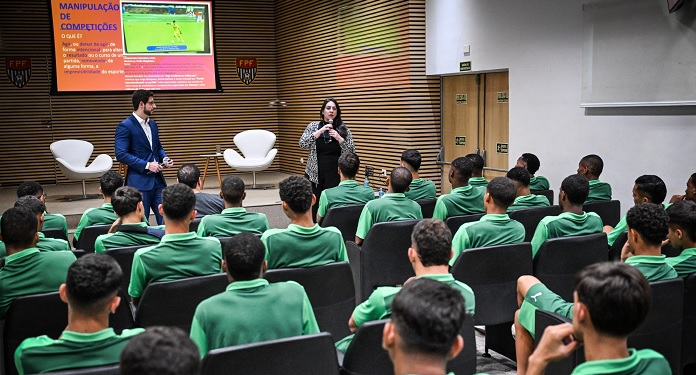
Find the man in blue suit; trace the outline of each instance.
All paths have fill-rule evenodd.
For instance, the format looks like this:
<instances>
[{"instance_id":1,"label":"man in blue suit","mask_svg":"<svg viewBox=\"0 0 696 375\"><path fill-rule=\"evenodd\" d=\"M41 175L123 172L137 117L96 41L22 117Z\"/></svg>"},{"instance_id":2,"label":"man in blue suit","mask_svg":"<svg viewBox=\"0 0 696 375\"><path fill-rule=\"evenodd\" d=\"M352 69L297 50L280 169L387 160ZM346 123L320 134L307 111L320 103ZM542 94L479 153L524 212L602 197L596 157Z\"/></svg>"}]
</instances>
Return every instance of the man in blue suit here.
<instances>
[{"instance_id":1,"label":"man in blue suit","mask_svg":"<svg viewBox=\"0 0 696 375\"><path fill-rule=\"evenodd\" d=\"M167 186L161 168L173 166L173 162L167 156L160 142L156 123L150 117L156 107L153 96L153 92L140 89L133 92L132 101L134 110L133 114L117 125L115 139L115 152L117 160L127 165L126 185L137 189L143 194L144 215L149 218L150 208L153 209L158 225L163 224L163 219L157 207L162 203L162 191Z\"/></svg>"}]
</instances>

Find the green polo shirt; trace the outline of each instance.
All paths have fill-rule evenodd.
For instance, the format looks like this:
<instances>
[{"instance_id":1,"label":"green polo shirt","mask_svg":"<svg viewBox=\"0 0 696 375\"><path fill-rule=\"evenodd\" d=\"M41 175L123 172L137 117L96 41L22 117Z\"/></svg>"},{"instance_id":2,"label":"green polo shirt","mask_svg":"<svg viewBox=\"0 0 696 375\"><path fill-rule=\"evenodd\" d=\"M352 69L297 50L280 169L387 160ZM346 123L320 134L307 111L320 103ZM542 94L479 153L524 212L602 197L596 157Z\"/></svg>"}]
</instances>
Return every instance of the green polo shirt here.
<instances>
[{"instance_id":1,"label":"green polo shirt","mask_svg":"<svg viewBox=\"0 0 696 375\"><path fill-rule=\"evenodd\" d=\"M487 186L489 181L487 180L483 177L471 177L468 181L468 185L476 187L485 187Z\"/></svg>"},{"instance_id":2,"label":"green polo shirt","mask_svg":"<svg viewBox=\"0 0 696 375\"><path fill-rule=\"evenodd\" d=\"M617 224L607 236L609 246L612 246L621 233L625 232L629 229L627 227L626 216L624 215ZM671 204L662 204L664 209L668 208Z\"/></svg>"},{"instance_id":3,"label":"green polo shirt","mask_svg":"<svg viewBox=\"0 0 696 375\"><path fill-rule=\"evenodd\" d=\"M359 327L368 322L388 318L391 314L391 306L394 298L401 289L401 287L384 286L376 288L367 300L357 306L354 310L352 315L354 323ZM426 278L445 283L461 293L464 298L466 311L473 316L475 312L475 298L473 290L466 284L456 280L451 274L425 274L417 278ZM343 352L346 351L354 335L349 335L336 343L337 349Z\"/></svg>"},{"instance_id":4,"label":"green polo shirt","mask_svg":"<svg viewBox=\"0 0 696 375\"><path fill-rule=\"evenodd\" d=\"M537 207L545 207L550 205L547 197L542 195L528 194L530 195L520 196L516 197L512 205L508 207L507 211L508 213L516 210L532 208Z\"/></svg>"},{"instance_id":5,"label":"green polo shirt","mask_svg":"<svg viewBox=\"0 0 696 375\"><path fill-rule=\"evenodd\" d=\"M548 180L543 176L534 176L530 178L530 189L533 190L549 190L550 185Z\"/></svg>"},{"instance_id":6,"label":"green polo shirt","mask_svg":"<svg viewBox=\"0 0 696 375\"><path fill-rule=\"evenodd\" d=\"M480 213L485 213L484 202L485 188L471 186L471 185L464 186L452 189L449 194L442 195L438 198L434 208L433 217L444 221L447 217Z\"/></svg>"},{"instance_id":7,"label":"green polo shirt","mask_svg":"<svg viewBox=\"0 0 696 375\"><path fill-rule=\"evenodd\" d=\"M453 237L452 246L454 254L449 263L452 267L460 254L467 249L507 244L523 243L525 236L525 230L523 225L517 221L509 218L508 214L486 214L479 221L462 224Z\"/></svg>"},{"instance_id":8,"label":"green polo shirt","mask_svg":"<svg viewBox=\"0 0 696 375\"><path fill-rule=\"evenodd\" d=\"M42 232L38 232L39 240L36 246L39 250L44 251L70 251L71 247L69 243L65 240L46 237Z\"/></svg>"},{"instance_id":9,"label":"green polo shirt","mask_svg":"<svg viewBox=\"0 0 696 375\"><path fill-rule=\"evenodd\" d=\"M197 276L209 275L221 272L222 251L219 239L212 237L199 237L193 232L173 234L165 234L160 243L156 245L139 249L134 253L130 282L128 290L129 295L135 298L140 297L148 284L159 281L168 281Z\"/></svg>"},{"instance_id":10,"label":"green polo shirt","mask_svg":"<svg viewBox=\"0 0 696 375\"><path fill-rule=\"evenodd\" d=\"M85 211L81 217L81 218L74 233L74 239L78 239L83 229L88 226L95 225L111 224L118 219L118 216L114 213L113 208L111 203L104 203L100 208L90 208Z\"/></svg>"},{"instance_id":11,"label":"green polo shirt","mask_svg":"<svg viewBox=\"0 0 696 375\"><path fill-rule=\"evenodd\" d=\"M118 336L114 331L112 327L93 333L81 333L64 330L59 339L53 339L45 335L24 340L17 349L15 353L15 363L20 375L50 372L61 370L109 365L118 363L121 352L130 339L145 330L141 328L125 330Z\"/></svg>"},{"instance_id":12,"label":"green polo shirt","mask_svg":"<svg viewBox=\"0 0 696 375\"><path fill-rule=\"evenodd\" d=\"M213 214L204 216L199 225L197 231L198 236L204 237L208 236L221 237L233 236L243 232L248 232L256 234L261 234L269 229L270 225L265 214L261 213L249 212L243 207L233 207L224 209L220 214Z\"/></svg>"},{"instance_id":13,"label":"green polo shirt","mask_svg":"<svg viewBox=\"0 0 696 375\"><path fill-rule=\"evenodd\" d=\"M367 203L363 209L359 218L356 234L356 237L364 239L373 224L384 222L419 219L423 218L420 205L414 201L408 198L402 193L387 193L382 198L373 200Z\"/></svg>"},{"instance_id":14,"label":"green polo shirt","mask_svg":"<svg viewBox=\"0 0 696 375\"><path fill-rule=\"evenodd\" d=\"M548 216L542 219L535 230L531 243L533 254L534 257L542 244L548 239L562 237L584 235L588 234L599 233L603 231L603 223L601 218L594 212L585 212L581 215L568 212L564 212L557 216Z\"/></svg>"},{"instance_id":15,"label":"green polo shirt","mask_svg":"<svg viewBox=\"0 0 696 375\"><path fill-rule=\"evenodd\" d=\"M42 227L42 230L46 229L59 228L63 229L66 238L68 238L68 227L66 219L63 215L59 214L52 214L44 213L44 223Z\"/></svg>"},{"instance_id":16,"label":"green polo shirt","mask_svg":"<svg viewBox=\"0 0 696 375\"><path fill-rule=\"evenodd\" d=\"M633 266L639 269L649 282L672 279L680 277L671 265L667 263L665 254L659 256L633 256L626 259L625 263Z\"/></svg>"},{"instance_id":17,"label":"green polo shirt","mask_svg":"<svg viewBox=\"0 0 696 375\"><path fill-rule=\"evenodd\" d=\"M319 198L318 213L319 216L324 217L330 208L343 206L364 204L374 199L375 198L374 191L370 187L358 184L356 180L345 180L340 182L338 186L329 189L323 190Z\"/></svg>"},{"instance_id":18,"label":"green polo shirt","mask_svg":"<svg viewBox=\"0 0 696 375\"><path fill-rule=\"evenodd\" d=\"M609 183L598 181L600 180L589 180L589 194L585 202L586 203L596 202L603 201L610 201L612 198L612 191L611 187Z\"/></svg>"},{"instance_id":19,"label":"green polo shirt","mask_svg":"<svg viewBox=\"0 0 696 375\"><path fill-rule=\"evenodd\" d=\"M696 272L696 248L690 248L686 249L683 249L679 256L674 257L666 258L666 262L673 267L679 276L679 277L684 278Z\"/></svg>"},{"instance_id":20,"label":"green polo shirt","mask_svg":"<svg viewBox=\"0 0 696 375\"><path fill-rule=\"evenodd\" d=\"M97 237L95 241L95 252L102 253L109 249L132 246L158 244L160 242L160 238L147 233L137 233L116 231L118 232L104 234ZM146 228L148 225L144 222L134 224L121 224L128 226L136 226Z\"/></svg>"},{"instance_id":21,"label":"green polo shirt","mask_svg":"<svg viewBox=\"0 0 696 375\"><path fill-rule=\"evenodd\" d=\"M6 312L12 302L15 298L26 295L57 291L66 278L68 268L76 259L75 255L68 251L42 252L36 247L26 249L6 257L4 267L0 268L0 318L4 318Z\"/></svg>"},{"instance_id":22,"label":"green polo shirt","mask_svg":"<svg viewBox=\"0 0 696 375\"><path fill-rule=\"evenodd\" d=\"M271 340L288 337L319 333L319 328L311 304L303 287L294 281L271 283L264 279L256 279L247 281L235 281L227 286L226 291L211 297L201 302L196 309L191 326L190 337L197 344L202 358L210 350L237 345Z\"/></svg>"},{"instance_id":23,"label":"green polo shirt","mask_svg":"<svg viewBox=\"0 0 696 375\"><path fill-rule=\"evenodd\" d=\"M600 360L585 362L580 364L572 371L571 375L587 375L604 374L609 375L613 374L628 375L653 374L671 374L671 369L668 361L659 353L651 349L638 350L630 348L628 357L620 359Z\"/></svg>"},{"instance_id":24,"label":"green polo shirt","mask_svg":"<svg viewBox=\"0 0 696 375\"><path fill-rule=\"evenodd\" d=\"M411 181L408 192L404 192L406 197L415 201L416 200L432 199L436 198L436 187L433 181L420 178Z\"/></svg>"},{"instance_id":25,"label":"green polo shirt","mask_svg":"<svg viewBox=\"0 0 696 375\"><path fill-rule=\"evenodd\" d=\"M317 223L312 228L303 227L295 224L291 224L285 229L274 228L264 232L261 238L266 250L266 258L268 269L283 268L308 267L317 266L335 262L348 261L346 247L340 230L334 227L321 228Z\"/></svg>"}]
</instances>

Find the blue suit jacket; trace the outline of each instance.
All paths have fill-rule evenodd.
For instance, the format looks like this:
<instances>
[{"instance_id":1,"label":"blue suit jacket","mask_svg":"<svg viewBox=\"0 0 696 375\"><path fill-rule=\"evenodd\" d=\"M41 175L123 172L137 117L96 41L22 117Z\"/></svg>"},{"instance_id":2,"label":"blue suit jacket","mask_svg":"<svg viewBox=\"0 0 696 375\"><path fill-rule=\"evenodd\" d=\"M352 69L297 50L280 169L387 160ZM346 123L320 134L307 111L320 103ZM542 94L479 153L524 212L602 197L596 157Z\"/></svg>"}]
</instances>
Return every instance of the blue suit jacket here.
<instances>
[{"instance_id":1,"label":"blue suit jacket","mask_svg":"<svg viewBox=\"0 0 696 375\"><path fill-rule=\"evenodd\" d=\"M126 178L126 185L144 191L154 189L155 178L161 178L164 182L164 178L161 172L155 174L146 169L148 162L154 161L161 163L166 156L159 138L157 126L154 120L150 119L149 124L152 135L152 147L150 147L146 134L135 117L131 115L119 124L116 129L115 140L115 154L118 161L128 165L128 170Z\"/></svg>"}]
</instances>

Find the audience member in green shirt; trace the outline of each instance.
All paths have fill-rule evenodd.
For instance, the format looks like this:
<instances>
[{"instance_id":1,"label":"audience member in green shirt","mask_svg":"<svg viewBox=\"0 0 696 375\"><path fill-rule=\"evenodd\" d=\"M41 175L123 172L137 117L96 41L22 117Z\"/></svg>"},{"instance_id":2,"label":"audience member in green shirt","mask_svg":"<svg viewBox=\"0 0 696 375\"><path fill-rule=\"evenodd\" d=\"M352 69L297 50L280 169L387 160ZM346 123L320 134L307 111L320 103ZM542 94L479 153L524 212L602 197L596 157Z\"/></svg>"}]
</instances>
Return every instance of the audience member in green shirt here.
<instances>
[{"instance_id":1,"label":"audience member in green shirt","mask_svg":"<svg viewBox=\"0 0 696 375\"><path fill-rule=\"evenodd\" d=\"M203 217L198 227L197 234L202 237L208 236L221 237L233 236L243 232L248 232L256 234L261 234L267 230L270 226L266 215L262 213L248 212L242 207L242 203L246 196L245 187L243 180L236 176L228 176L223 180L220 195L223 198L225 207L220 214L210 214Z\"/></svg>"},{"instance_id":2,"label":"audience member in green shirt","mask_svg":"<svg viewBox=\"0 0 696 375\"><path fill-rule=\"evenodd\" d=\"M669 363L661 354L649 349L637 350L628 348L627 337L645 320L651 305L650 285L644 276L635 268L619 263L606 262L590 265L580 272L575 290L572 323L568 323L547 327L538 346L531 355L520 363L520 353L518 353L518 370L529 375L539 375L544 373L545 369L550 362L567 357L582 346L586 360L572 371L573 375L598 374L620 374L624 375L653 374L671 374Z\"/></svg>"},{"instance_id":3,"label":"audience member in green shirt","mask_svg":"<svg viewBox=\"0 0 696 375\"><path fill-rule=\"evenodd\" d=\"M464 156L473 162L473 166L472 177L469 179L468 184L474 187L484 187L488 184L488 180L483 177L483 170L485 163L483 157L475 153Z\"/></svg>"},{"instance_id":4,"label":"audience member in green shirt","mask_svg":"<svg viewBox=\"0 0 696 375\"><path fill-rule=\"evenodd\" d=\"M39 183L31 181L20 183L16 192L18 199L28 195L32 195L36 197L46 206L45 198L46 198L43 188ZM41 230L47 229L58 228L63 230L66 240L68 237L68 228L66 218L60 214L50 214L45 212L43 225Z\"/></svg>"},{"instance_id":5,"label":"audience member in green shirt","mask_svg":"<svg viewBox=\"0 0 696 375\"><path fill-rule=\"evenodd\" d=\"M115 312L121 301L118 292L123 276L121 268L112 257L102 254L88 254L73 263L68 270L65 283L60 286L59 294L61 299L68 304L68 325L58 339L42 336L26 339L20 344L15 353L15 362L19 374L32 374L79 368L100 366L118 363L121 352L130 338L144 331L140 328L125 330L119 335L109 325L109 315Z\"/></svg>"},{"instance_id":6,"label":"audience member in green shirt","mask_svg":"<svg viewBox=\"0 0 696 375\"><path fill-rule=\"evenodd\" d=\"M99 190L103 197L103 205L98 208L88 208L83 214L74 233L73 245L77 248L77 242L82 231L86 226L105 224L112 224L117 218L111 203L113 194L118 188L123 186L123 179L119 173L114 171L109 171L100 177L100 186Z\"/></svg>"},{"instance_id":7,"label":"audience member in green shirt","mask_svg":"<svg viewBox=\"0 0 696 375\"><path fill-rule=\"evenodd\" d=\"M28 195L18 199L15 203L14 207L22 207L27 209L37 216L37 220L39 221L39 229L43 226L45 214L45 206L39 199L32 195ZM70 251L71 248L68 242L62 239L57 239L46 237L42 232L38 232L38 242L35 246L41 251Z\"/></svg>"},{"instance_id":8,"label":"audience member in green shirt","mask_svg":"<svg viewBox=\"0 0 696 375\"><path fill-rule=\"evenodd\" d=\"M130 339L121 353L119 365L121 375L167 374L172 375L189 375L200 374L200 355L196 345L182 329L169 326L154 326Z\"/></svg>"},{"instance_id":9,"label":"audience member in green shirt","mask_svg":"<svg viewBox=\"0 0 696 375\"><path fill-rule=\"evenodd\" d=\"M463 157L458 157L451 162L448 178L452 186L452 189L449 194L443 194L438 198L434 208L433 217L445 221L448 217L473 214L485 212L483 200L486 188L470 186L469 183L473 170L473 164L470 159Z\"/></svg>"},{"instance_id":10,"label":"audience member in green shirt","mask_svg":"<svg viewBox=\"0 0 696 375\"><path fill-rule=\"evenodd\" d=\"M340 182L338 186L328 189L323 190L319 198L319 204L315 222L320 223L330 208L343 206L364 204L375 198L372 188L358 184L355 178L360 166L360 160L357 154L350 152L345 152L338 158L338 173L340 178Z\"/></svg>"},{"instance_id":11,"label":"audience member in green shirt","mask_svg":"<svg viewBox=\"0 0 696 375\"><path fill-rule=\"evenodd\" d=\"M670 203L675 203L682 200L688 200L696 202L696 173L693 173L687 181L686 185L685 194L683 195L673 195L671 199L670 198Z\"/></svg>"},{"instance_id":12,"label":"audience member in green shirt","mask_svg":"<svg viewBox=\"0 0 696 375\"><path fill-rule=\"evenodd\" d=\"M690 200L686 200L675 203L668 207L666 211L669 217L669 227L668 238L672 247L681 251L680 255L666 259L667 263L673 267L680 277L684 278L696 272L696 203Z\"/></svg>"},{"instance_id":13,"label":"audience member in green shirt","mask_svg":"<svg viewBox=\"0 0 696 375\"><path fill-rule=\"evenodd\" d=\"M415 200L433 199L436 198L436 187L433 181L421 179L418 172L422 161L421 154L416 149L408 149L402 152L400 166L408 169L412 176L412 180L407 191L405 192L405 196L410 199Z\"/></svg>"},{"instance_id":14,"label":"audience member in green shirt","mask_svg":"<svg viewBox=\"0 0 696 375\"><path fill-rule=\"evenodd\" d=\"M516 187L516 197L512 205L509 206L507 210L508 213L515 210L549 206L550 204L548 198L545 196L532 194L530 187L530 176L528 171L521 167L514 167L505 175L514 182Z\"/></svg>"},{"instance_id":15,"label":"audience member in green shirt","mask_svg":"<svg viewBox=\"0 0 696 375\"><path fill-rule=\"evenodd\" d=\"M592 154L583 157L579 163L577 173L584 176L588 179L590 188L589 193L584 203L589 203L603 201L610 201L612 198L612 190L609 183L599 181L599 178L603 170L603 160L597 155Z\"/></svg>"},{"instance_id":16,"label":"audience member in green shirt","mask_svg":"<svg viewBox=\"0 0 696 375\"><path fill-rule=\"evenodd\" d=\"M550 186L549 181L545 177L541 176L535 176L535 174L538 170L540 166L540 162L537 156L533 154L529 153L523 153L517 160L516 167L520 167L525 168L528 172L530 176L530 182L529 186L532 191L549 190Z\"/></svg>"}]
</instances>

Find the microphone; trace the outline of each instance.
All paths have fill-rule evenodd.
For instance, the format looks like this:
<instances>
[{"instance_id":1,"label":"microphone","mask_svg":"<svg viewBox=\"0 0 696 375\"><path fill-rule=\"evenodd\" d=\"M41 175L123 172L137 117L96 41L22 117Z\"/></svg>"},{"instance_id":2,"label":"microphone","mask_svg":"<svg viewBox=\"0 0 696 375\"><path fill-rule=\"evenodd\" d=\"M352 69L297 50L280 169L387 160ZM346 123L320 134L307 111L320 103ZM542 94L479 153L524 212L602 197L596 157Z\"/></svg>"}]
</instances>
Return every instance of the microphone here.
<instances>
[{"instance_id":1,"label":"microphone","mask_svg":"<svg viewBox=\"0 0 696 375\"><path fill-rule=\"evenodd\" d=\"M323 135L326 141L327 138L329 140L325 142L331 142L332 140L332 139L328 133L328 131L325 131ZM333 119L329 119L331 120L328 120L327 124L333 126Z\"/></svg>"}]
</instances>

